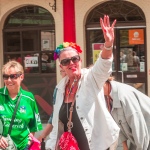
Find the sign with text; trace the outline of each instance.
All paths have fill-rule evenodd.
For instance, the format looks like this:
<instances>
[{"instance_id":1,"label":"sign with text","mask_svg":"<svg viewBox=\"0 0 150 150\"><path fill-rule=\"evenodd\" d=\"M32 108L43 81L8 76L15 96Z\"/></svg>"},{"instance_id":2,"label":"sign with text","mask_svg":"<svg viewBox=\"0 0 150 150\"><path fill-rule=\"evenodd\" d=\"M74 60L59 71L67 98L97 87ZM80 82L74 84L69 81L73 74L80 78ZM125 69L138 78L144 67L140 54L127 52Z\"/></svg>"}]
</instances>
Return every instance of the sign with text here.
<instances>
[{"instance_id":1,"label":"sign with text","mask_svg":"<svg viewBox=\"0 0 150 150\"><path fill-rule=\"evenodd\" d=\"M92 44L93 56L93 65L95 63L99 56L99 54L102 50L104 45L104 43L94 43Z\"/></svg>"},{"instance_id":2,"label":"sign with text","mask_svg":"<svg viewBox=\"0 0 150 150\"><path fill-rule=\"evenodd\" d=\"M36 56L32 57L25 57L25 67L38 67L38 57L34 57Z\"/></svg>"},{"instance_id":3,"label":"sign with text","mask_svg":"<svg viewBox=\"0 0 150 150\"><path fill-rule=\"evenodd\" d=\"M144 44L144 30L142 29L133 29L129 30L129 44Z\"/></svg>"},{"instance_id":4,"label":"sign with text","mask_svg":"<svg viewBox=\"0 0 150 150\"><path fill-rule=\"evenodd\" d=\"M145 72L145 62L140 62L140 72Z\"/></svg>"}]
</instances>

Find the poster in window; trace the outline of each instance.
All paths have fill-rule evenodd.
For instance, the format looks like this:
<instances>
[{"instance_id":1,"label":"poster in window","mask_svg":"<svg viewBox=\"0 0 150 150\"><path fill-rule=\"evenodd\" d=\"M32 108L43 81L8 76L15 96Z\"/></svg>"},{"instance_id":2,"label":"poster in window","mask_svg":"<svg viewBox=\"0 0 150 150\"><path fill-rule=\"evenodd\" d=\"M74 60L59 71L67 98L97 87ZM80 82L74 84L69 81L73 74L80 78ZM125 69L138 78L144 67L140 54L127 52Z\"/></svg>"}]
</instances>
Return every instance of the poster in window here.
<instances>
[{"instance_id":1,"label":"poster in window","mask_svg":"<svg viewBox=\"0 0 150 150\"><path fill-rule=\"evenodd\" d=\"M50 45L49 40L42 40L42 50L50 50Z\"/></svg>"},{"instance_id":2,"label":"poster in window","mask_svg":"<svg viewBox=\"0 0 150 150\"><path fill-rule=\"evenodd\" d=\"M102 51L104 44L105 43L94 43L92 44L93 56L93 65L99 57L99 53Z\"/></svg>"},{"instance_id":3,"label":"poster in window","mask_svg":"<svg viewBox=\"0 0 150 150\"><path fill-rule=\"evenodd\" d=\"M140 72L145 72L145 62L140 62Z\"/></svg>"},{"instance_id":4,"label":"poster in window","mask_svg":"<svg viewBox=\"0 0 150 150\"><path fill-rule=\"evenodd\" d=\"M130 45L135 44L144 44L144 30L142 29L130 29L129 32L129 44L132 44Z\"/></svg>"},{"instance_id":5,"label":"poster in window","mask_svg":"<svg viewBox=\"0 0 150 150\"><path fill-rule=\"evenodd\" d=\"M34 57L36 56L32 57L25 57L25 67L38 67L38 57Z\"/></svg>"}]
</instances>

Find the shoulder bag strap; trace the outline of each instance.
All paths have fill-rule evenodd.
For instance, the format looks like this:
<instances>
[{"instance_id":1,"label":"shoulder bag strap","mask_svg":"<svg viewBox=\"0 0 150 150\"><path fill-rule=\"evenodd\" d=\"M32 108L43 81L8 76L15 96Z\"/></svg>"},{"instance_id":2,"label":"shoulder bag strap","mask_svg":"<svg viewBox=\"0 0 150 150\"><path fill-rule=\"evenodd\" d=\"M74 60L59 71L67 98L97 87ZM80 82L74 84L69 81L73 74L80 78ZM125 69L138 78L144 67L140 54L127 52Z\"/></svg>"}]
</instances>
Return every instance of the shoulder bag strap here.
<instances>
[{"instance_id":1,"label":"shoulder bag strap","mask_svg":"<svg viewBox=\"0 0 150 150\"><path fill-rule=\"evenodd\" d=\"M73 126L72 118L74 103L75 105L75 98L74 98L71 105L69 110L70 112L67 125L69 133L70 131L71 133L71 129ZM71 93L75 83L76 81L77 83L76 79L75 79L72 84L68 95L68 98Z\"/></svg>"},{"instance_id":2,"label":"shoulder bag strap","mask_svg":"<svg viewBox=\"0 0 150 150\"><path fill-rule=\"evenodd\" d=\"M14 111L13 115L11 120L9 129L8 134L10 134L12 129L12 125L13 125L16 114L19 103L22 95L21 93L17 101Z\"/></svg>"},{"instance_id":3,"label":"shoulder bag strap","mask_svg":"<svg viewBox=\"0 0 150 150\"><path fill-rule=\"evenodd\" d=\"M3 123L1 118L0 120L0 139L1 139L3 132Z\"/></svg>"}]
</instances>

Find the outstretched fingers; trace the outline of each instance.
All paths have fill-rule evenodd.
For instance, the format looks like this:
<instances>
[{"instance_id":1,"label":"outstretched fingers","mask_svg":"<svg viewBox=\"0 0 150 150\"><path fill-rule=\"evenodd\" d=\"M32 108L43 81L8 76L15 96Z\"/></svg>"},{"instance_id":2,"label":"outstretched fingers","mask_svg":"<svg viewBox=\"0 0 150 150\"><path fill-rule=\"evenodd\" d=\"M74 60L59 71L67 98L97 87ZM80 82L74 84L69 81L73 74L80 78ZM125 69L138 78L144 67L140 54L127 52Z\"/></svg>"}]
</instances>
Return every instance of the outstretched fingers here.
<instances>
[{"instance_id":1,"label":"outstretched fingers","mask_svg":"<svg viewBox=\"0 0 150 150\"><path fill-rule=\"evenodd\" d=\"M115 19L112 24L111 26L113 29L116 23L116 19Z\"/></svg>"},{"instance_id":2,"label":"outstretched fingers","mask_svg":"<svg viewBox=\"0 0 150 150\"><path fill-rule=\"evenodd\" d=\"M103 20L101 17L101 19L103 22L103 26L107 27L111 27L110 26L109 16L108 15L104 15L104 16Z\"/></svg>"},{"instance_id":3,"label":"outstretched fingers","mask_svg":"<svg viewBox=\"0 0 150 150\"><path fill-rule=\"evenodd\" d=\"M107 31L106 30L104 27L104 23L102 18L100 18L100 25L102 29L103 33Z\"/></svg>"},{"instance_id":4,"label":"outstretched fingers","mask_svg":"<svg viewBox=\"0 0 150 150\"><path fill-rule=\"evenodd\" d=\"M114 40L114 27L116 23L116 20L113 21L112 25L110 25L110 19L108 15L104 15L104 18L100 18L100 25L102 29L105 41L105 42L110 43L107 45L112 45L112 44Z\"/></svg>"},{"instance_id":5,"label":"outstretched fingers","mask_svg":"<svg viewBox=\"0 0 150 150\"><path fill-rule=\"evenodd\" d=\"M111 26L112 34L113 39L114 37L114 27L116 23L116 19L115 19L112 24Z\"/></svg>"},{"instance_id":6,"label":"outstretched fingers","mask_svg":"<svg viewBox=\"0 0 150 150\"><path fill-rule=\"evenodd\" d=\"M108 15L104 15L104 19L100 18L100 24L103 30L105 27L110 27L110 20ZM111 26L113 29L116 23L116 19L115 19L112 24Z\"/></svg>"},{"instance_id":7,"label":"outstretched fingers","mask_svg":"<svg viewBox=\"0 0 150 150\"><path fill-rule=\"evenodd\" d=\"M105 16L106 20L106 26L109 27L110 27L110 25L109 16L107 15Z\"/></svg>"}]
</instances>

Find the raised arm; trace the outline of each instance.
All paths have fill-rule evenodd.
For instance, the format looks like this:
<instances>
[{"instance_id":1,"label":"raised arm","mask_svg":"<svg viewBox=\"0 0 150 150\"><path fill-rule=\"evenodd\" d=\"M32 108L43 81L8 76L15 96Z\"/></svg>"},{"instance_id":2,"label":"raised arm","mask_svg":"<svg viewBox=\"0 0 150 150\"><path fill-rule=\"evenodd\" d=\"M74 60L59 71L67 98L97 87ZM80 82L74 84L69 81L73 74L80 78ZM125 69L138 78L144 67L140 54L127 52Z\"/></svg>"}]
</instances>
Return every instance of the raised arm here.
<instances>
[{"instance_id":1,"label":"raised arm","mask_svg":"<svg viewBox=\"0 0 150 150\"><path fill-rule=\"evenodd\" d=\"M110 25L109 17L110 16L106 15L105 14L104 19L100 18L100 23L103 33L105 41L102 53L101 52L101 56L103 59L107 59L111 58L112 54L113 45L114 39L114 27L116 23L116 21L115 19L111 26Z\"/></svg>"}]
</instances>

